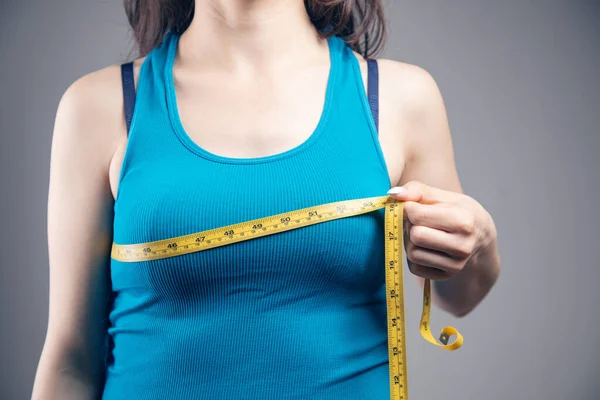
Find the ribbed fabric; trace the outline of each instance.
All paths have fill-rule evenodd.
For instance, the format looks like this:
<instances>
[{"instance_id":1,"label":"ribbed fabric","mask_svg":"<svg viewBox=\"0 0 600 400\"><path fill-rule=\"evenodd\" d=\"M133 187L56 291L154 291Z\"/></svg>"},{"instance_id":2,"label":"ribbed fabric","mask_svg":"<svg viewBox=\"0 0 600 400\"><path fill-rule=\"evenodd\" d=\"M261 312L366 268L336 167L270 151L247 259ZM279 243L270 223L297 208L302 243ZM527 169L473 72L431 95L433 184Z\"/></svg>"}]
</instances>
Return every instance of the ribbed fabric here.
<instances>
[{"instance_id":1,"label":"ribbed fabric","mask_svg":"<svg viewBox=\"0 0 600 400\"><path fill-rule=\"evenodd\" d=\"M200 252L153 261L126 263L111 259L111 274L114 297L108 332L111 346L103 400L205 399L252 399L381 400L389 397L383 226L384 209L367 214L336 220ZM159 47L150 53L141 68L136 103L114 209L114 242L121 244L155 241L333 201L385 195L390 183L357 61L349 47L338 36L328 39L332 63L321 121L308 139L298 146L278 154L256 158L229 158L210 153L191 140L179 120L172 77L172 68L179 36L170 33Z\"/></svg>"}]
</instances>

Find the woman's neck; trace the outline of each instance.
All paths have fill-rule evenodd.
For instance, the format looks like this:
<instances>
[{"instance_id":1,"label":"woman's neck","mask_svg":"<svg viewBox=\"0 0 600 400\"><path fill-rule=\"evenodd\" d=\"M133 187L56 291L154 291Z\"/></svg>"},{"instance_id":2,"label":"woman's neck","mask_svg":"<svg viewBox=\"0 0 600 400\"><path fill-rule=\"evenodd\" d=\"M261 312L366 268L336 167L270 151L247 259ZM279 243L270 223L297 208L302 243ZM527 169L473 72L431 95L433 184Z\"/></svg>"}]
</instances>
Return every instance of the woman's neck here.
<instances>
[{"instance_id":1,"label":"woman's neck","mask_svg":"<svg viewBox=\"0 0 600 400\"><path fill-rule=\"evenodd\" d=\"M216 67L234 72L240 70L263 70L282 65L289 65L297 60L323 51L323 43L305 11L304 0L196 0L194 17L190 26L182 35L179 42L179 60L186 64Z\"/></svg>"}]
</instances>

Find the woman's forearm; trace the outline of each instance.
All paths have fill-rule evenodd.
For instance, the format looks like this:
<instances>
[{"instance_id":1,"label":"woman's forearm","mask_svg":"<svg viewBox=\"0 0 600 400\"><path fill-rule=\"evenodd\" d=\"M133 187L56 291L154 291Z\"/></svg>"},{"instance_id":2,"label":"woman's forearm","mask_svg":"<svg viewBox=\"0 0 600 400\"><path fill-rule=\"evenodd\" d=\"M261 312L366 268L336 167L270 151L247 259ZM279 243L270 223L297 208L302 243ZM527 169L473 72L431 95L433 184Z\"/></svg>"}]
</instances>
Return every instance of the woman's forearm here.
<instances>
[{"instance_id":1,"label":"woman's forearm","mask_svg":"<svg viewBox=\"0 0 600 400\"><path fill-rule=\"evenodd\" d=\"M67 361L68 360L58 361L51 360L42 354L36 375L31 400L53 400L57 399L72 400L96 400L101 398L102 380L99 378L94 378L80 367L76 366L77 362Z\"/></svg>"},{"instance_id":2,"label":"woman's forearm","mask_svg":"<svg viewBox=\"0 0 600 400\"><path fill-rule=\"evenodd\" d=\"M447 311L458 317L464 316L474 309L485 297L497 280L500 272L500 260L498 250L497 234L494 222L490 215L486 212L482 217L482 225L486 227L484 231L487 238L483 241L486 245L476 251L459 274L448 280L432 281L432 300L438 307Z\"/></svg>"}]
</instances>

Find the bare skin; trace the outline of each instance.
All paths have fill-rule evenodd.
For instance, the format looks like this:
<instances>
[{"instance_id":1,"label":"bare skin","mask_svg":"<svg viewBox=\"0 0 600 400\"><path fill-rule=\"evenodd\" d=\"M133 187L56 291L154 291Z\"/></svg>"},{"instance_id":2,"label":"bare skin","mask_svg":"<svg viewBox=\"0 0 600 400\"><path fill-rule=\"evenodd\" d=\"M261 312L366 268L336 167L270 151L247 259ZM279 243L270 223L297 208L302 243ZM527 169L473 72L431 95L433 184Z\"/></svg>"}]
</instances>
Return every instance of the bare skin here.
<instances>
[{"instance_id":1,"label":"bare skin","mask_svg":"<svg viewBox=\"0 0 600 400\"><path fill-rule=\"evenodd\" d=\"M104 300L109 292L109 270L114 200L118 190L118 179L127 141L119 66L113 65L82 77L67 89L58 107L52 144L48 209L50 272L49 322L31 399L97 399L102 393L104 377L101 351L108 309ZM241 1L223 0L197 0L194 21L181 38L174 70L174 75L181 118L189 136L208 151L227 157L259 157L282 152L303 142L312 132L320 116L329 66L327 43L318 38L300 0ZM456 193L463 193L456 170L445 107L437 85L429 73L420 67L391 60L380 59L380 140L392 187L415 181ZM474 214L483 223L486 251L472 258L486 269L471 261L464 269L482 271L461 273L433 293L433 303L455 315L465 315L481 301L494 283L499 271L493 222L485 210L477 208ZM357 54L366 88L366 61ZM143 59L137 59L134 68L136 82ZM422 283L424 274L415 273L415 278Z\"/></svg>"}]
</instances>

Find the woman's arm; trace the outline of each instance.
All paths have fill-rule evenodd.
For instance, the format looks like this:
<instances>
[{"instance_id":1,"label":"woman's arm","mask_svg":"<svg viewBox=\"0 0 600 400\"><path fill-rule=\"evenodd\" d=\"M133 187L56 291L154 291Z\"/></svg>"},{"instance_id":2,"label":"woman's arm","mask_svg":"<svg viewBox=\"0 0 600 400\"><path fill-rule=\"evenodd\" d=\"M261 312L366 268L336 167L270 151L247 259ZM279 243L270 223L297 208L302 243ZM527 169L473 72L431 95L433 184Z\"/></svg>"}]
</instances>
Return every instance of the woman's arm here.
<instances>
[{"instance_id":1,"label":"woman's arm","mask_svg":"<svg viewBox=\"0 0 600 400\"><path fill-rule=\"evenodd\" d=\"M398 186L404 186L407 192L392 196L398 199L413 202L404 204L407 217L406 227L411 230L406 244L407 257L412 271L423 286L424 276L432 279L432 303L456 316L464 316L474 309L488 293L497 280L500 270L496 228L491 215L476 201L463 193L456 168L450 131L445 106L437 84L428 72L416 66L393 62L384 64L391 80L395 80L397 85L396 92L402 95L398 112L405 138L405 166Z\"/></svg>"},{"instance_id":2,"label":"woman's arm","mask_svg":"<svg viewBox=\"0 0 600 400\"><path fill-rule=\"evenodd\" d=\"M107 300L110 293L109 266L112 239L113 199L109 185L108 172L110 162L118 143L118 134L124 135L121 113L122 99L120 94L118 68L113 66L83 77L68 88L58 106L52 142L48 202L49 290L49 315L47 331L33 386L32 400L76 399L82 400L99 398L103 389L104 373L103 345L107 321Z\"/></svg>"}]
</instances>

